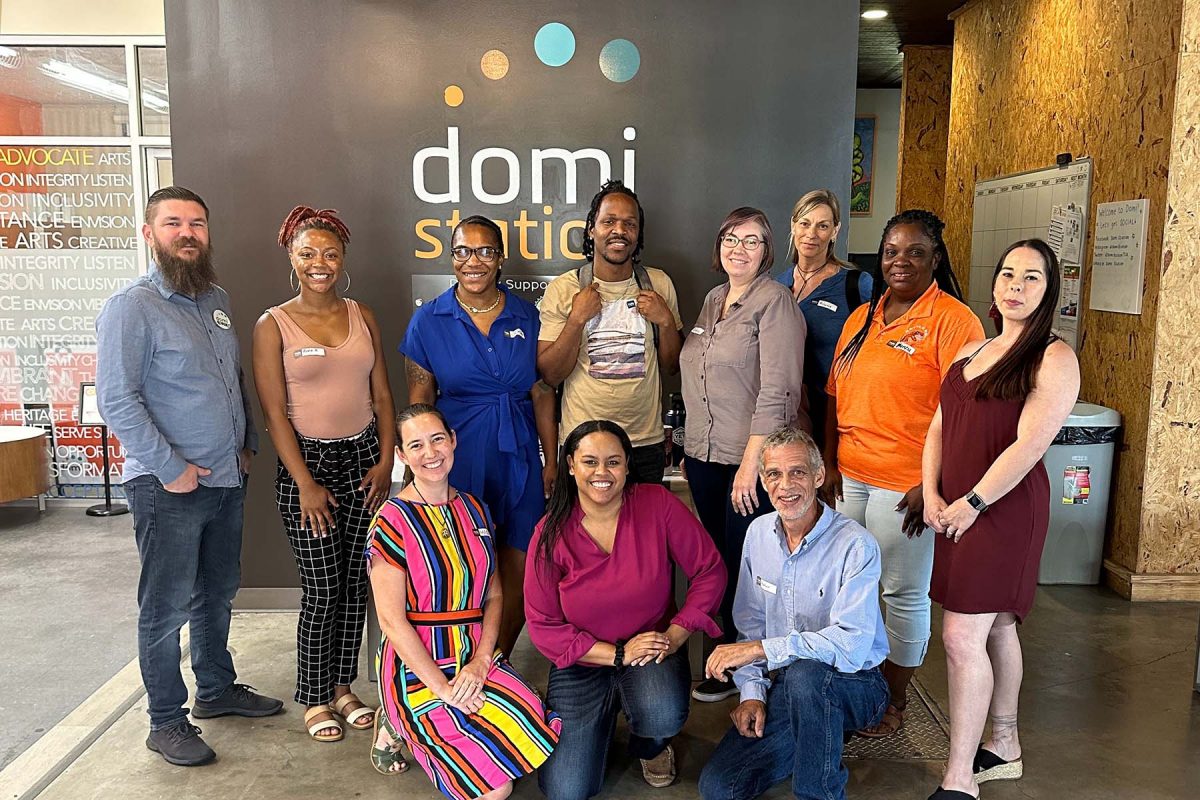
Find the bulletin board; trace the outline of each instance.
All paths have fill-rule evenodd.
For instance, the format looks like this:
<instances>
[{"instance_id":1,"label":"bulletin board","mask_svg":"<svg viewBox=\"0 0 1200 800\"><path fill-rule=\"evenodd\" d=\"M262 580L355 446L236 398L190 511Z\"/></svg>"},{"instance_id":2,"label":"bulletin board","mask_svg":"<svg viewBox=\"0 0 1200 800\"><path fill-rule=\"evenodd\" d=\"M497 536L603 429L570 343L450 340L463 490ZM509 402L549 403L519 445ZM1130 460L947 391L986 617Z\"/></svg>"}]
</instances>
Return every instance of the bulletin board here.
<instances>
[{"instance_id":1,"label":"bulletin board","mask_svg":"<svg viewBox=\"0 0 1200 800\"><path fill-rule=\"evenodd\" d=\"M1093 160L1083 157L1063 167L1055 166L1003 176L979 182L975 186L971 255L971 273L968 301L990 335L996 330L987 315L990 307L992 273L1001 254L1014 241L1037 237L1050 242L1059 256L1063 277L1054 329L1071 347L1076 347L1082 306L1080 291L1083 258L1087 250L1088 215L1092 180Z\"/></svg>"}]
</instances>

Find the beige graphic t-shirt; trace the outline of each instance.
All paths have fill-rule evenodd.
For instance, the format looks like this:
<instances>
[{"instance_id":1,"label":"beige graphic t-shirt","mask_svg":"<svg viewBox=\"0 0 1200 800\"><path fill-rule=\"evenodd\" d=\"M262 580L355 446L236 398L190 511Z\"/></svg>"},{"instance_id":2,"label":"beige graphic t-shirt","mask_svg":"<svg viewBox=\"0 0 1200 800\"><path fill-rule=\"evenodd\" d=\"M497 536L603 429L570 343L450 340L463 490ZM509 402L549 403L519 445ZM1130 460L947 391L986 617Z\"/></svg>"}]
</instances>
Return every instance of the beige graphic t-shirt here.
<instances>
[{"instance_id":1,"label":"beige graphic t-shirt","mask_svg":"<svg viewBox=\"0 0 1200 800\"><path fill-rule=\"evenodd\" d=\"M623 426L635 447L663 442L661 415L661 383L651 324L637 312L636 299L639 289L632 275L628 280L614 282L596 281L602 300L602 311L585 325L580 341L576 367L566 379L563 387L560 444L580 423L594 419L607 419ZM541 327L539 341L556 341L569 316L573 298L580 288L576 271L571 269L548 284L540 305ZM662 270L647 268L651 285L671 309L676 329L682 327L675 290L670 278Z\"/></svg>"}]
</instances>

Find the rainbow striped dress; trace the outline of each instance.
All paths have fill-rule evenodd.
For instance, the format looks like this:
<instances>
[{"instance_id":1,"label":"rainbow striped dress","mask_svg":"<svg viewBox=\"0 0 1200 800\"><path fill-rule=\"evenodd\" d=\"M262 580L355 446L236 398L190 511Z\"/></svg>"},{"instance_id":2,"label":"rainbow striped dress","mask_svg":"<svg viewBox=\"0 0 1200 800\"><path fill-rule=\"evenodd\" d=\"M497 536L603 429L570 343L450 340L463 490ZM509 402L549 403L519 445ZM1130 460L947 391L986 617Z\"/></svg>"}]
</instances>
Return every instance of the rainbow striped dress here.
<instances>
[{"instance_id":1,"label":"rainbow striped dress","mask_svg":"<svg viewBox=\"0 0 1200 800\"><path fill-rule=\"evenodd\" d=\"M401 735L436 788L449 798L476 798L511 780L530 773L546 761L559 739L562 719L545 708L543 701L498 651L494 656L484 689L485 703L480 711L468 715L444 703L410 670L385 636L376 659L382 705L389 728ZM431 655L449 680L472 658L482 632L483 601L495 568L493 525L487 508L470 494L459 493L448 505L425 504L394 498L381 507L373 522L366 554L373 568L398 567L407 573L406 615Z\"/></svg>"}]
</instances>

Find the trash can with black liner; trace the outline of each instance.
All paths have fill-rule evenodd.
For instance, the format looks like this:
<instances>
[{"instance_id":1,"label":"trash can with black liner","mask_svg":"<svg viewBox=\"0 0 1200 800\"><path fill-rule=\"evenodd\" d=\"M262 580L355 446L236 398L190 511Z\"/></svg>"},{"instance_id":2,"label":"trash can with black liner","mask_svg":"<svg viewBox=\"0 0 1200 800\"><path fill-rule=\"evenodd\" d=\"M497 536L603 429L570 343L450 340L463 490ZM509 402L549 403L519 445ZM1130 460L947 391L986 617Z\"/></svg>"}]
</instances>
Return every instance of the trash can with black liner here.
<instances>
[{"instance_id":1,"label":"trash can with black liner","mask_svg":"<svg viewBox=\"0 0 1200 800\"><path fill-rule=\"evenodd\" d=\"M1103 406L1081 402L1076 404L1042 460L1049 476L1051 504L1049 528L1039 570L1039 584L1097 584L1100 580L1109 496L1111 487L1113 458L1120 433L1121 419L1119 412Z\"/></svg>"}]
</instances>

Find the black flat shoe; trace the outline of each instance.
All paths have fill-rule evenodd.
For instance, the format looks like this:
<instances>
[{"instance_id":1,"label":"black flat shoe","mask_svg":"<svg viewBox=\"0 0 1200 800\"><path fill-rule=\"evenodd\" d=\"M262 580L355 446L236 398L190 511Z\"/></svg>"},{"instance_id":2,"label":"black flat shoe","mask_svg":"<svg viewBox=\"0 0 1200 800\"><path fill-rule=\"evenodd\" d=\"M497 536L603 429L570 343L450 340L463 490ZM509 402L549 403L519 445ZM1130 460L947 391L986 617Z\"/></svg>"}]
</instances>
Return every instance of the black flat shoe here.
<instances>
[{"instance_id":1,"label":"black flat shoe","mask_svg":"<svg viewBox=\"0 0 1200 800\"><path fill-rule=\"evenodd\" d=\"M939 786L935 792L929 796L928 800L978 800L978 797L962 791L945 789Z\"/></svg>"},{"instance_id":2,"label":"black flat shoe","mask_svg":"<svg viewBox=\"0 0 1200 800\"><path fill-rule=\"evenodd\" d=\"M1006 761L993 752L981 746L977 749L973 764L973 772L975 780L979 784L994 780L1013 780L1021 778L1023 774L1023 764L1020 758L1010 761Z\"/></svg>"}]
</instances>

